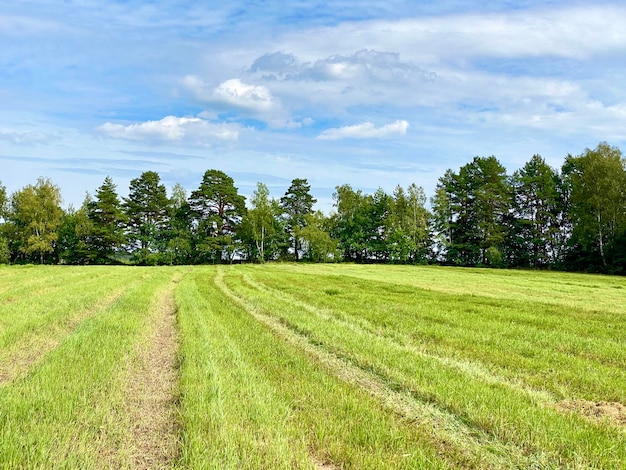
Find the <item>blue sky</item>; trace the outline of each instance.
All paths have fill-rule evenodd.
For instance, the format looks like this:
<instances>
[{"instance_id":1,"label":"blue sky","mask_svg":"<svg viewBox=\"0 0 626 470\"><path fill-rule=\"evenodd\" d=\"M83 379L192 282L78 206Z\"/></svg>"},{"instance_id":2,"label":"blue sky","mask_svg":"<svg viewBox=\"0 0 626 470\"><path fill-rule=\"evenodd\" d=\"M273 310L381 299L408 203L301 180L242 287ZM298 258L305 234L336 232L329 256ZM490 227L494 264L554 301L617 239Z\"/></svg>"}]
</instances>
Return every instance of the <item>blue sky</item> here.
<instances>
[{"instance_id":1,"label":"blue sky","mask_svg":"<svg viewBox=\"0 0 626 470\"><path fill-rule=\"evenodd\" d=\"M258 180L267 184L274 198L282 196L293 178L307 178L322 210L331 211L334 186L348 184L371 193L379 186L391 194L396 185L419 184L431 196L438 178L449 168L456 170L475 156L495 155L512 173L537 153L557 168L568 153L578 154L602 141L626 149L626 30L623 26L626 10L624 2L491 1L305 1L202 1L22 0L0 4L0 181L12 192L36 181L39 176L48 177L61 188L65 205L80 206L86 192L93 193L108 174L115 180L120 196L127 196L129 180L148 170L157 171L168 188L180 182L189 192L197 187L205 170L215 168L232 176L243 195L250 195Z\"/></svg>"}]
</instances>

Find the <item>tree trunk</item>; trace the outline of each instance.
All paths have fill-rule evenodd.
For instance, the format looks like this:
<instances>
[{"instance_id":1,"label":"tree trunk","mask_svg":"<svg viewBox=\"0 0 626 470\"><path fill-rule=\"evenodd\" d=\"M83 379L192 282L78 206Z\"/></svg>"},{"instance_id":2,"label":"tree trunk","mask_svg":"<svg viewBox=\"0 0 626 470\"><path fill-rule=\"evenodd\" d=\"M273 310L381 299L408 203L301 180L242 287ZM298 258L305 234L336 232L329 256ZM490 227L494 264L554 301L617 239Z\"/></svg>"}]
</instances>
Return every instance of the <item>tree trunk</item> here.
<instances>
[{"instance_id":1,"label":"tree trunk","mask_svg":"<svg viewBox=\"0 0 626 470\"><path fill-rule=\"evenodd\" d=\"M607 268L606 267L606 263L604 251L603 234L601 222L601 215L599 211L597 212L598 232L598 236L599 246L603 267Z\"/></svg>"},{"instance_id":2,"label":"tree trunk","mask_svg":"<svg viewBox=\"0 0 626 470\"><path fill-rule=\"evenodd\" d=\"M263 263L265 262L264 253L264 246L265 232L265 228L263 225L261 228L261 241L260 248L261 262Z\"/></svg>"}]
</instances>

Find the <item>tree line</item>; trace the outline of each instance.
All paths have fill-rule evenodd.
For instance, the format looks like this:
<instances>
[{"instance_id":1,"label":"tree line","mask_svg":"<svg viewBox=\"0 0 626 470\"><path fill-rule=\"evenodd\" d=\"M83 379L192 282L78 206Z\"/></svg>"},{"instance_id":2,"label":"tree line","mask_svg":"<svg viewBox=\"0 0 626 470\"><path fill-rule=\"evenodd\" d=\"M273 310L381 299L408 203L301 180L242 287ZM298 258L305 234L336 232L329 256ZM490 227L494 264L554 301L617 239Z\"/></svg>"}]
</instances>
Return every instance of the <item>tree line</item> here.
<instances>
[{"instance_id":1,"label":"tree line","mask_svg":"<svg viewBox=\"0 0 626 470\"><path fill-rule=\"evenodd\" d=\"M626 162L619 149L603 143L576 156L568 155L559 171L550 166L537 154L511 176L495 157L476 157L456 171L449 169L439 178L430 206L422 188L413 184L406 188L397 186L391 195L380 189L369 195L346 184L335 188L333 211L328 215L312 209L316 202L307 179L296 178L281 198L271 197L268 187L259 181L248 203L239 193L232 178L217 169L206 170L198 188L189 194L178 183L168 193L157 172L147 171L131 181L127 198L119 196L113 180L107 176L92 197L88 195L79 209L62 209L60 188L44 177L9 196L0 183L0 263L119 264L197 264L241 261L260 262L279 260L319 262L374 262L578 270L624 274L626 270Z\"/></svg>"}]
</instances>

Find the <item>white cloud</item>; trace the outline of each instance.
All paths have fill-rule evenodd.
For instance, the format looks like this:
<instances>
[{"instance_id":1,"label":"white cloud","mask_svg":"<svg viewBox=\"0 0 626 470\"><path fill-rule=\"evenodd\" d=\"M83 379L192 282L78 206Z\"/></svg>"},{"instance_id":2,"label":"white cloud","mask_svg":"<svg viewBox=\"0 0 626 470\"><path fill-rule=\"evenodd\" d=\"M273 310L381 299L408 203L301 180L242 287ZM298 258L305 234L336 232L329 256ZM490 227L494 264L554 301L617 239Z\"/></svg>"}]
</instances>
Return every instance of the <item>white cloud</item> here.
<instances>
[{"instance_id":1,"label":"white cloud","mask_svg":"<svg viewBox=\"0 0 626 470\"><path fill-rule=\"evenodd\" d=\"M269 88L263 85L247 84L236 78L224 81L214 88L195 75L188 75L182 79L181 83L189 91L193 97L204 105L208 105L209 109L205 110L204 115L213 115L213 111L230 112L234 111L245 118L253 118L261 120L275 127L300 127L299 123L293 122L279 100L273 96Z\"/></svg>"},{"instance_id":2,"label":"white cloud","mask_svg":"<svg viewBox=\"0 0 626 470\"><path fill-rule=\"evenodd\" d=\"M574 58L584 58L592 54L620 50L626 47L626 31L616 19L626 16L626 7L614 5L586 5L571 7L514 10L502 13L478 13L420 17L395 20L377 20L341 23L335 26L292 32L272 41L273 47L291 51L305 60L313 60L317 57L340 53L344 54L365 48L377 50L400 51L405 59L418 63L434 64L452 59L461 61L478 57L534 57L547 55Z\"/></svg>"},{"instance_id":3,"label":"white cloud","mask_svg":"<svg viewBox=\"0 0 626 470\"><path fill-rule=\"evenodd\" d=\"M377 128L372 122L366 122L361 124L337 128L327 129L318 136L319 139L328 140L337 140L345 138L367 139L372 138L386 138L398 135L405 135L410 124L405 120L398 120L393 123L385 125Z\"/></svg>"},{"instance_id":4,"label":"white cloud","mask_svg":"<svg viewBox=\"0 0 626 470\"><path fill-rule=\"evenodd\" d=\"M250 79L269 87L291 113L311 116L319 122L331 117L357 122L377 119L368 109L385 109L387 115L412 113L411 122L421 120L420 115L454 116L453 125L462 125L477 116L476 110L491 109L495 114L514 115L530 107L538 111L544 106L548 114L552 108L580 109L579 103L603 102L607 107L624 101L624 94L619 83L623 82L624 68L620 60L626 50L626 29L615 19L626 16L625 5L598 5L521 8L495 13L469 13L377 20L341 22L331 26L296 29L257 42L255 50L276 51L257 55L247 67ZM554 118L561 119L563 115L556 113Z\"/></svg>"},{"instance_id":5,"label":"white cloud","mask_svg":"<svg viewBox=\"0 0 626 470\"><path fill-rule=\"evenodd\" d=\"M274 99L269 89L264 86L249 85L242 82L238 79L231 79L222 83L214 90L213 95L217 101L226 104L226 105L262 113L270 111L275 107Z\"/></svg>"},{"instance_id":6,"label":"white cloud","mask_svg":"<svg viewBox=\"0 0 626 470\"><path fill-rule=\"evenodd\" d=\"M111 137L134 141L161 141L180 142L196 144L206 144L216 140L238 140L240 127L235 124L217 124L198 118L181 118L173 116L168 116L158 121L149 121L127 125L116 124L108 122L98 127L98 131Z\"/></svg>"},{"instance_id":7,"label":"white cloud","mask_svg":"<svg viewBox=\"0 0 626 470\"><path fill-rule=\"evenodd\" d=\"M59 136L39 132L27 131L14 131L0 130L0 139L17 145L44 144L60 140Z\"/></svg>"},{"instance_id":8,"label":"white cloud","mask_svg":"<svg viewBox=\"0 0 626 470\"><path fill-rule=\"evenodd\" d=\"M244 83L238 79L231 79L223 82L215 88L212 89L198 77L193 75L188 75L182 81L183 85L189 90L196 99L211 104L220 104L228 107L232 107L261 113L270 111L276 104L269 89L264 86L249 85Z\"/></svg>"}]
</instances>

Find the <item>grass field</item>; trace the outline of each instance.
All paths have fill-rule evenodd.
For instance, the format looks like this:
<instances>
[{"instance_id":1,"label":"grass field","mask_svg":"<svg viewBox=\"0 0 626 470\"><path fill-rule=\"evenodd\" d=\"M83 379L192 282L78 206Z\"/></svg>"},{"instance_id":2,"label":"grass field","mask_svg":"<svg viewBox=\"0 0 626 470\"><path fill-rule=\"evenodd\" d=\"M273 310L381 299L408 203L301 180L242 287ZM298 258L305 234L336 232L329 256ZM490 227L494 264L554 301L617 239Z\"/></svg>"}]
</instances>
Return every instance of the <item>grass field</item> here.
<instances>
[{"instance_id":1,"label":"grass field","mask_svg":"<svg viewBox=\"0 0 626 470\"><path fill-rule=\"evenodd\" d=\"M0 267L0 468L213 468L217 469L464 468L626 468L626 278L560 273L430 267L272 264L207 267Z\"/></svg>"}]
</instances>

